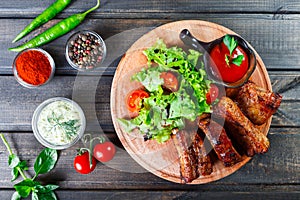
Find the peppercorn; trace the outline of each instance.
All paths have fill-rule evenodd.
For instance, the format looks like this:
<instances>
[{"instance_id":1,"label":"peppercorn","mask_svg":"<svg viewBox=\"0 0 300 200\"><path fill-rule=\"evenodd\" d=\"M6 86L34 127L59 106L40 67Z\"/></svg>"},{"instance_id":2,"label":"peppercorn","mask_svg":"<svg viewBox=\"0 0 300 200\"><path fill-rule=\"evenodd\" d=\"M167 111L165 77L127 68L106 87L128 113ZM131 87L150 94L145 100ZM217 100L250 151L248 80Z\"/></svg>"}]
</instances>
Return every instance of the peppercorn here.
<instances>
[{"instance_id":1,"label":"peppercorn","mask_svg":"<svg viewBox=\"0 0 300 200\"><path fill-rule=\"evenodd\" d=\"M68 54L69 60L73 62L75 65L81 69L87 69L89 70L94 68L102 62L103 55L104 53L104 49L105 47L103 42L97 38L97 36L92 33L87 32L83 32L73 37L69 43L68 50Z\"/></svg>"}]
</instances>

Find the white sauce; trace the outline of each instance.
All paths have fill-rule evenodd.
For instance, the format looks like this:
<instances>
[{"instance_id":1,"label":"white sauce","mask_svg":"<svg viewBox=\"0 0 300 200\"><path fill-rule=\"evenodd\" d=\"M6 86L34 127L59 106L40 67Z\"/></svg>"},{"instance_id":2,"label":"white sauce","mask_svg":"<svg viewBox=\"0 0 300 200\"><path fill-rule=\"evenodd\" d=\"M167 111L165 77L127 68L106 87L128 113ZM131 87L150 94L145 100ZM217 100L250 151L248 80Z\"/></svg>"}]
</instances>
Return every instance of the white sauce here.
<instances>
[{"instance_id":1,"label":"white sauce","mask_svg":"<svg viewBox=\"0 0 300 200\"><path fill-rule=\"evenodd\" d=\"M51 103L44 107L39 116L37 123L37 128L41 136L50 143L57 145L63 145L71 143L77 136L79 132L81 125L81 120L79 112L77 108L70 102L60 100Z\"/></svg>"}]
</instances>

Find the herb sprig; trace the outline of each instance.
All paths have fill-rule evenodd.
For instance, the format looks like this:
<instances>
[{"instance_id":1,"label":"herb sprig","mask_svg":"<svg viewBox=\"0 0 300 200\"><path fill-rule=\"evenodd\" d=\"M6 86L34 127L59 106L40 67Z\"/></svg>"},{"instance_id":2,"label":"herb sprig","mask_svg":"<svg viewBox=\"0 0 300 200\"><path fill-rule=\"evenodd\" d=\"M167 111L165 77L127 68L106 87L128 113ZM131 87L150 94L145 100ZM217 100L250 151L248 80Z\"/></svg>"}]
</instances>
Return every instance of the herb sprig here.
<instances>
[{"instance_id":1,"label":"herb sprig","mask_svg":"<svg viewBox=\"0 0 300 200\"><path fill-rule=\"evenodd\" d=\"M57 151L53 149L47 148L41 151L36 160L34 164L34 168L35 174L33 178L30 178L25 175L24 171L29 169L26 161L21 161L17 155L13 154L11 148L3 134L0 134L0 136L7 149L9 153L8 162L9 167L12 168L12 175L13 177L11 181L15 181L20 174L24 180L14 185L16 191L12 196L11 200L20 200L21 198L25 198L32 194L32 199L35 200L43 200L41 199L55 200L57 199L54 190L60 186L49 184L44 186L39 182L35 180L39 174L43 174L47 173L53 169L56 163L58 158Z\"/></svg>"},{"instance_id":2,"label":"herb sprig","mask_svg":"<svg viewBox=\"0 0 300 200\"><path fill-rule=\"evenodd\" d=\"M227 65L230 66L231 63L235 64L236 66L240 66L243 60L244 56L242 55L238 55L237 57L233 58L232 55L233 51L237 48L238 44L237 40L234 39L234 37L232 37L229 35L225 35L225 37L223 39L224 44L225 44L228 49L230 53L230 55L225 55L225 60Z\"/></svg>"},{"instance_id":3,"label":"herb sprig","mask_svg":"<svg viewBox=\"0 0 300 200\"><path fill-rule=\"evenodd\" d=\"M52 116L47 119L50 124L55 128L59 127L64 130L65 135L70 139L71 138L75 135L76 135L79 129L80 125L75 126L80 121L76 119L75 119L64 122L61 122L61 119L63 119L63 116L56 116L54 112L52 112Z\"/></svg>"}]
</instances>

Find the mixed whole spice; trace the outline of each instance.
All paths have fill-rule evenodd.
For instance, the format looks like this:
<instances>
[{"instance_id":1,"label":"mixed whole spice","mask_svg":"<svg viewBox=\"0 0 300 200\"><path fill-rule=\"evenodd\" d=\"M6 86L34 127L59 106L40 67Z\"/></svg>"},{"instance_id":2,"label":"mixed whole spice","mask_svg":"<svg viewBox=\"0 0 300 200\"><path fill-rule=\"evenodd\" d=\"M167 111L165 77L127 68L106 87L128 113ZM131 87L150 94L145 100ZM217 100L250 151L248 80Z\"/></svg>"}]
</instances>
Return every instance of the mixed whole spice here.
<instances>
[{"instance_id":1,"label":"mixed whole spice","mask_svg":"<svg viewBox=\"0 0 300 200\"><path fill-rule=\"evenodd\" d=\"M104 53L104 45L102 41L96 35L91 32L83 32L78 34L73 38L72 38L68 45L68 55L71 62L75 64L75 66L79 68L80 69L92 69L94 68L101 63Z\"/></svg>"}]
</instances>

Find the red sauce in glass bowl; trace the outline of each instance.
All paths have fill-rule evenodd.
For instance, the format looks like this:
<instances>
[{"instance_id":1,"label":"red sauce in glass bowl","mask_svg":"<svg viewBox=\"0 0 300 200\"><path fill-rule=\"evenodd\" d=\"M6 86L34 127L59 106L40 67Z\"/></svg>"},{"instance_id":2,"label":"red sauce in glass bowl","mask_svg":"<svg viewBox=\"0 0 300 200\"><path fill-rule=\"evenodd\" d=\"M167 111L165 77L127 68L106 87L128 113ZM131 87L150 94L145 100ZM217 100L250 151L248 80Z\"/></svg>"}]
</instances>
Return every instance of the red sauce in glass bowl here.
<instances>
[{"instance_id":1,"label":"red sauce in glass bowl","mask_svg":"<svg viewBox=\"0 0 300 200\"><path fill-rule=\"evenodd\" d=\"M228 83L232 83L237 81L241 79L247 73L249 65L248 57L246 52L239 46L236 47L231 56L232 59L238 56L239 55L243 55L244 57L242 61L240 66L238 66L230 62L229 61L229 66L226 62L226 61L225 57L230 55L229 49L227 47L223 42L220 43L214 46L210 52L210 56L213 62L212 63L211 68L212 66L213 75L217 78L223 81Z\"/></svg>"}]
</instances>

